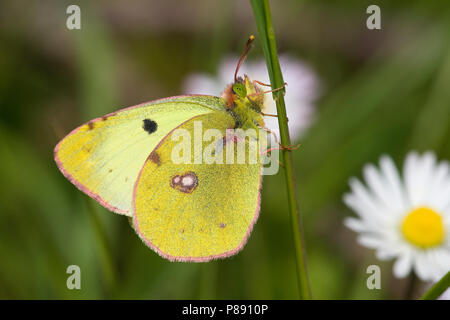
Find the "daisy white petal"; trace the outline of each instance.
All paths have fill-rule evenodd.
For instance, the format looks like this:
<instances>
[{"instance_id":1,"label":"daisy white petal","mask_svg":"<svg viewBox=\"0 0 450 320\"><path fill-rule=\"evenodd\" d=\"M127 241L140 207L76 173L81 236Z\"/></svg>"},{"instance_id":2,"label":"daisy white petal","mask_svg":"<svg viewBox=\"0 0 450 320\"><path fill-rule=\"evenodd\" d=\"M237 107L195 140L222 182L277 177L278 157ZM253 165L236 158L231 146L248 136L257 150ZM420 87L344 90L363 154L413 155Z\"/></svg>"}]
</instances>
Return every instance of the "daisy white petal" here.
<instances>
[{"instance_id":1,"label":"daisy white petal","mask_svg":"<svg viewBox=\"0 0 450 320\"><path fill-rule=\"evenodd\" d=\"M428 198L428 201L433 204L434 207L439 210L444 210L446 206L450 203L450 198L448 195L450 191L450 177L449 166L447 162L443 162L438 165L434 171L434 174L432 178L432 182L430 186L430 190Z\"/></svg>"},{"instance_id":2,"label":"daisy white petal","mask_svg":"<svg viewBox=\"0 0 450 320\"><path fill-rule=\"evenodd\" d=\"M435 154L431 152L420 155L415 152L410 152L405 159L402 180L392 160L384 155L380 160L380 171L373 164L364 166L363 174L367 187L355 178L350 179L351 192L344 195L344 202L357 213L358 218L345 218L345 225L358 233L358 242L362 245L376 250L376 256L380 259L396 259L393 268L393 272L396 277L405 277L412 269L423 281L434 281L439 278L450 269L450 170L447 162L437 163Z\"/></svg>"},{"instance_id":3,"label":"daisy white petal","mask_svg":"<svg viewBox=\"0 0 450 320\"><path fill-rule=\"evenodd\" d=\"M449 271L448 267L450 264L450 249L449 251L445 251L441 250L440 251L436 251L435 254L436 261L443 273L442 275L448 271Z\"/></svg>"},{"instance_id":4,"label":"daisy white petal","mask_svg":"<svg viewBox=\"0 0 450 320\"><path fill-rule=\"evenodd\" d=\"M443 182L440 192L436 194L433 198L436 198L435 203L437 209L441 209L443 211L450 211L450 182L445 184Z\"/></svg>"},{"instance_id":5,"label":"daisy white petal","mask_svg":"<svg viewBox=\"0 0 450 320\"><path fill-rule=\"evenodd\" d=\"M395 276L399 278L403 278L407 276L410 272L412 267L412 256L410 252L406 252L397 259L394 264L393 268L393 272Z\"/></svg>"},{"instance_id":6,"label":"daisy white petal","mask_svg":"<svg viewBox=\"0 0 450 320\"><path fill-rule=\"evenodd\" d=\"M385 177L381 175L374 165L369 164L364 167L363 171L365 179L372 192L376 197L379 203L379 205L384 207L384 210L381 211L382 214L387 214L392 215L394 210L393 205L391 205L395 203L393 196L391 192L387 187L388 185Z\"/></svg>"},{"instance_id":7,"label":"daisy white petal","mask_svg":"<svg viewBox=\"0 0 450 320\"><path fill-rule=\"evenodd\" d=\"M383 240L377 237L372 236L368 235L363 235L365 236L359 236L357 240L360 244L369 248L371 248L375 249L382 246L385 246L385 244Z\"/></svg>"},{"instance_id":8,"label":"daisy white petal","mask_svg":"<svg viewBox=\"0 0 450 320\"><path fill-rule=\"evenodd\" d=\"M348 203L351 203L354 208L358 208L356 211L362 216L373 221L374 223L381 224L387 223L390 218L383 214L379 214L380 203L376 200L374 196L368 192L368 191L358 179L352 178L349 183L352 190L352 194L347 195L346 199Z\"/></svg>"},{"instance_id":9,"label":"daisy white petal","mask_svg":"<svg viewBox=\"0 0 450 320\"><path fill-rule=\"evenodd\" d=\"M364 223L360 220L353 218L346 218L344 221L345 226L346 226L354 231L359 232L365 232L369 231L369 227L368 229L365 223Z\"/></svg>"},{"instance_id":10,"label":"daisy white petal","mask_svg":"<svg viewBox=\"0 0 450 320\"><path fill-rule=\"evenodd\" d=\"M403 172L404 177L405 187L409 203L411 204L414 200L411 199L416 198L418 197L414 197L417 188L416 175L416 171L418 167L418 154L415 152L410 152L407 157L404 164L404 174Z\"/></svg>"},{"instance_id":11,"label":"daisy white petal","mask_svg":"<svg viewBox=\"0 0 450 320\"><path fill-rule=\"evenodd\" d=\"M450 289L448 289L437 299L440 300L450 300Z\"/></svg>"},{"instance_id":12,"label":"daisy white petal","mask_svg":"<svg viewBox=\"0 0 450 320\"><path fill-rule=\"evenodd\" d=\"M390 250L389 249L385 250L378 248L377 252L376 250L376 255L377 259L382 260L389 260L396 257L397 255L397 253Z\"/></svg>"},{"instance_id":13,"label":"daisy white petal","mask_svg":"<svg viewBox=\"0 0 450 320\"><path fill-rule=\"evenodd\" d=\"M409 169L409 176L406 176L405 179L409 187L409 193L411 204L414 206L418 206L424 203L426 200L428 192L429 183L433 166L435 163L435 158L434 154L428 152L422 156L416 156L414 164L412 168L413 169Z\"/></svg>"},{"instance_id":14,"label":"daisy white petal","mask_svg":"<svg viewBox=\"0 0 450 320\"><path fill-rule=\"evenodd\" d=\"M401 181L400 177L393 161L390 157L383 155L380 160L380 167L386 178L387 182L389 191L392 195L393 200L390 204L396 212L401 212L406 210L405 199L405 195L404 188Z\"/></svg>"}]
</instances>

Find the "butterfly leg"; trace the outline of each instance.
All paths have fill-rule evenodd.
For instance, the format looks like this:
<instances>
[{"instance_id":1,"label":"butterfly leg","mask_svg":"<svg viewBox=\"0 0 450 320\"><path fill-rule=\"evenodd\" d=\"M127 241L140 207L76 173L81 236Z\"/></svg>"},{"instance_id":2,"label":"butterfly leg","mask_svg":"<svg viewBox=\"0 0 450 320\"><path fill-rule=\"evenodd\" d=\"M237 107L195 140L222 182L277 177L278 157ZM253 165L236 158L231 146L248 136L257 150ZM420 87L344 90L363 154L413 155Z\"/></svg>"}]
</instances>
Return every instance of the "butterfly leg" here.
<instances>
[{"instance_id":1,"label":"butterfly leg","mask_svg":"<svg viewBox=\"0 0 450 320\"><path fill-rule=\"evenodd\" d=\"M284 85L278 88L266 91L258 92L251 93L246 96L248 98L249 96L258 95L262 95L268 93L274 92L284 89L287 85L286 81L284 84ZM255 79L254 82L256 81ZM265 83L264 85L266 85Z\"/></svg>"}]
</instances>

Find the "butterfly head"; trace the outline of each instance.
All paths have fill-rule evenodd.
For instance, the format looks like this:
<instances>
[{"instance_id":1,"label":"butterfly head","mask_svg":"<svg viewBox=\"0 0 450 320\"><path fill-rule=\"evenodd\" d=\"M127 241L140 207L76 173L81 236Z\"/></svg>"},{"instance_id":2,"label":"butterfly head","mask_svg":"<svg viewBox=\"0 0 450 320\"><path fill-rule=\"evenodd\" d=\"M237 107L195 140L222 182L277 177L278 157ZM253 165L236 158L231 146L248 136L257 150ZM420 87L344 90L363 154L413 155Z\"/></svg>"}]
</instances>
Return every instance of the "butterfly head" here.
<instances>
[{"instance_id":1,"label":"butterfly head","mask_svg":"<svg viewBox=\"0 0 450 320\"><path fill-rule=\"evenodd\" d=\"M245 75L244 78L238 77L234 83L228 85L222 93L222 97L225 101L228 110L234 109L237 105L242 104L246 105L251 108L257 111L261 112L263 106L264 100L264 94L257 84L249 79L247 75Z\"/></svg>"},{"instance_id":2,"label":"butterfly head","mask_svg":"<svg viewBox=\"0 0 450 320\"><path fill-rule=\"evenodd\" d=\"M263 117L261 113L264 103L264 93L255 82L251 80L245 75L244 78L238 77L234 83L228 85L223 92L222 97L225 101L225 105L228 111L234 115L237 121L238 126L243 128L260 127L264 125Z\"/></svg>"},{"instance_id":3,"label":"butterfly head","mask_svg":"<svg viewBox=\"0 0 450 320\"><path fill-rule=\"evenodd\" d=\"M252 42L256 39L252 34L248 40L244 50L237 64L234 76L234 82L226 87L222 95L225 102L225 107L236 119L236 126L244 128L254 128L263 126L264 122L261 114L264 102L264 93L257 84L257 81L251 81L246 74L243 78L238 76L238 72L242 64L245 60L252 47Z\"/></svg>"}]
</instances>

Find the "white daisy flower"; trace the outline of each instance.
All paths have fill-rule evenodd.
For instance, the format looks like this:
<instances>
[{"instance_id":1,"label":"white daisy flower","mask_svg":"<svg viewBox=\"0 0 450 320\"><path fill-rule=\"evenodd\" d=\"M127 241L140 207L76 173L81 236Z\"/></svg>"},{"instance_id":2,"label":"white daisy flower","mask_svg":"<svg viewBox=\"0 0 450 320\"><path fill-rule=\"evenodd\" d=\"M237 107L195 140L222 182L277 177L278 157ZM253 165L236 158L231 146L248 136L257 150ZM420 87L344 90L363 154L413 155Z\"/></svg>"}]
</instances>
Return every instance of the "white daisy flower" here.
<instances>
[{"instance_id":1,"label":"white daisy flower","mask_svg":"<svg viewBox=\"0 0 450 320\"><path fill-rule=\"evenodd\" d=\"M314 102L318 94L318 82L317 77L313 70L298 60L286 55L281 55L279 59L284 79L287 84L285 98L291 138L295 141L312 122L315 110L314 106ZM217 76L214 76L202 73L189 75L185 80L183 86L183 92L193 94L204 94L220 96L227 85L232 82L236 66L239 59L238 57L226 57L220 64ZM266 83L270 82L264 58L257 61L245 61L241 67L239 73L240 75L247 74L253 80L257 80ZM276 114L276 106L271 94L265 94L264 112L270 114ZM265 117L265 125L270 129L279 132L278 119L274 117ZM269 87L264 90L270 90Z\"/></svg>"},{"instance_id":2,"label":"white daisy flower","mask_svg":"<svg viewBox=\"0 0 450 320\"><path fill-rule=\"evenodd\" d=\"M359 218L345 218L345 225L358 233L358 242L362 245L376 250L377 257L381 260L396 259L393 268L394 275L399 278L404 277L413 271L424 281L435 281L441 278L450 268L450 167L448 162L437 163L436 156L431 151L421 155L415 152L410 152L405 161L403 171L403 180L399 175L392 159L387 156L381 157L379 171L375 166L370 164L365 166L363 172L367 187L354 177L350 181L352 192L344 196L344 202L358 214Z\"/></svg>"}]
</instances>

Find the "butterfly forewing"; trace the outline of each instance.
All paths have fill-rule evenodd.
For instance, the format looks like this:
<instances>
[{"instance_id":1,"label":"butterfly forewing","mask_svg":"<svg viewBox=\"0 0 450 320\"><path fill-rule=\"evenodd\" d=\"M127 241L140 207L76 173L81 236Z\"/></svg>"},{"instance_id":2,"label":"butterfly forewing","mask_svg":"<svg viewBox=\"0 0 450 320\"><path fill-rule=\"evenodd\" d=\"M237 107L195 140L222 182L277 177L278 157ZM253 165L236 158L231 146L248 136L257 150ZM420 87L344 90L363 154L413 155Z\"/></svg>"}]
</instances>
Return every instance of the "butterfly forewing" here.
<instances>
[{"instance_id":1,"label":"butterfly forewing","mask_svg":"<svg viewBox=\"0 0 450 320\"><path fill-rule=\"evenodd\" d=\"M201 115L210 113L221 108L218 98L206 96L181 96L153 102L120 110L119 111L91 121L74 130L61 141L55 148L55 159L59 168L65 176L81 190L112 211L131 216L133 191L138 176L146 160L159 143L175 128L192 118Z\"/></svg>"}]
</instances>

